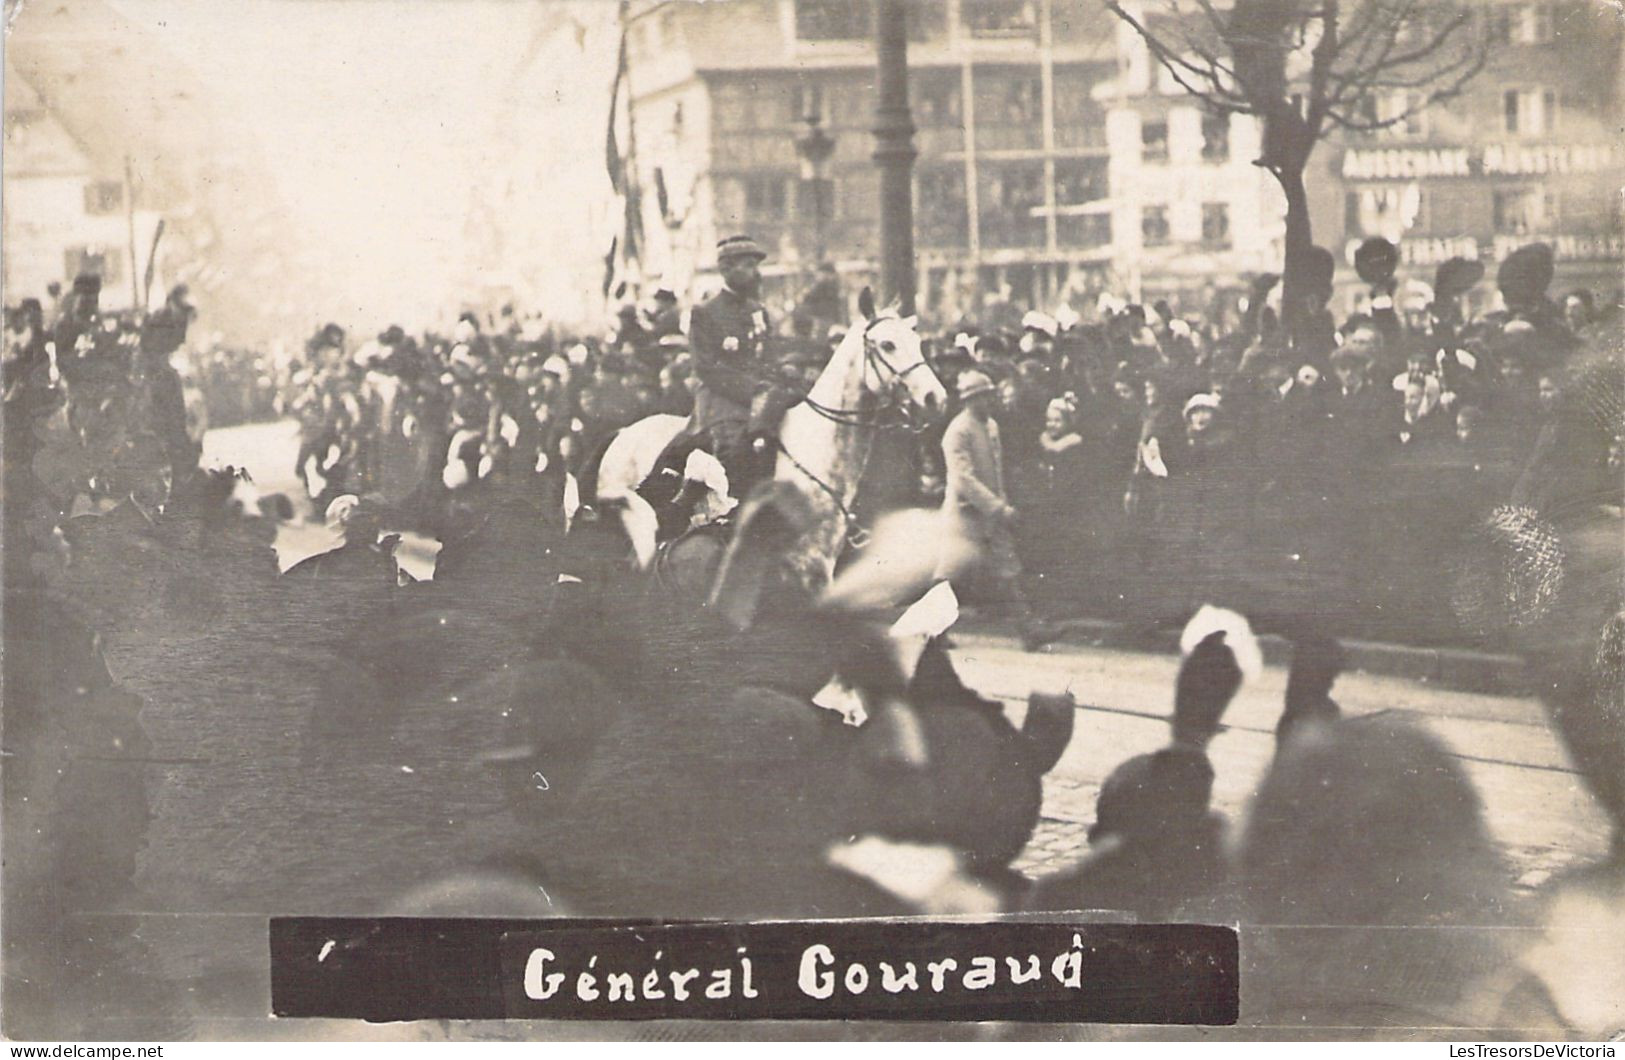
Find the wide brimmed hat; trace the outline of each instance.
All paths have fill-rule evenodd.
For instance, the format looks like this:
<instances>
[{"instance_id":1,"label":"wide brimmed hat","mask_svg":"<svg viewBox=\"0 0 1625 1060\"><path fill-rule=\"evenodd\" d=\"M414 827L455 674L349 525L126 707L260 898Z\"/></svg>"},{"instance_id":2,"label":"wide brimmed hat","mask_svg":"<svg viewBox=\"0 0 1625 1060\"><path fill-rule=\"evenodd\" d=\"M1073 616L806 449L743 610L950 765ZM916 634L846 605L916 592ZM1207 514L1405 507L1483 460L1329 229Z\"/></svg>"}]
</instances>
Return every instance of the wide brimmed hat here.
<instances>
[{"instance_id":1,"label":"wide brimmed hat","mask_svg":"<svg viewBox=\"0 0 1625 1060\"><path fill-rule=\"evenodd\" d=\"M759 261L766 258L767 254L751 237L744 235L733 235L720 240L717 245L717 259L719 263L735 257L752 257Z\"/></svg>"},{"instance_id":2,"label":"wide brimmed hat","mask_svg":"<svg viewBox=\"0 0 1625 1060\"><path fill-rule=\"evenodd\" d=\"M1187 418L1195 410L1204 408L1216 413L1220 406L1220 400L1218 396L1211 393L1198 393L1189 398L1183 406L1182 416Z\"/></svg>"},{"instance_id":3,"label":"wide brimmed hat","mask_svg":"<svg viewBox=\"0 0 1625 1060\"><path fill-rule=\"evenodd\" d=\"M967 401L982 394L994 392L995 388L991 380L986 374L976 371L962 372L957 381L957 391L960 401Z\"/></svg>"},{"instance_id":4,"label":"wide brimmed hat","mask_svg":"<svg viewBox=\"0 0 1625 1060\"><path fill-rule=\"evenodd\" d=\"M1022 320L1022 326L1024 330L1038 331L1052 338L1057 335L1059 328L1057 321L1052 317L1039 311L1034 310L1026 313Z\"/></svg>"}]
</instances>

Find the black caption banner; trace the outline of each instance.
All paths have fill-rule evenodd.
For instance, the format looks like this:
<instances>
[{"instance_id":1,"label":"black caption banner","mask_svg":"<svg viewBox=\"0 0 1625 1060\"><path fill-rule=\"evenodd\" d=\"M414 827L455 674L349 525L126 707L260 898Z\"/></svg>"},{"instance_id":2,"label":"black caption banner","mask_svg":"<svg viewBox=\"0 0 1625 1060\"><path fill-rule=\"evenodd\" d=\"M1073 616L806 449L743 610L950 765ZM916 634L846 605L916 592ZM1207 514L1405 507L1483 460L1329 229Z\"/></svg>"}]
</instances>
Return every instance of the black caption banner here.
<instances>
[{"instance_id":1,"label":"black caption banner","mask_svg":"<svg viewBox=\"0 0 1625 1060\"><path fill-rule=\"evenodd\" d=\"M766 1020L1004 1021L1232 1025L1238 1017L1238 944L1235 929L1219 925L1143 925L1016 921L965 923L871 920L746 923L668 923L578 920L275 918L270 922L272 1009L275 1016L367 1019Z\"/></svg>"}]
</instances>

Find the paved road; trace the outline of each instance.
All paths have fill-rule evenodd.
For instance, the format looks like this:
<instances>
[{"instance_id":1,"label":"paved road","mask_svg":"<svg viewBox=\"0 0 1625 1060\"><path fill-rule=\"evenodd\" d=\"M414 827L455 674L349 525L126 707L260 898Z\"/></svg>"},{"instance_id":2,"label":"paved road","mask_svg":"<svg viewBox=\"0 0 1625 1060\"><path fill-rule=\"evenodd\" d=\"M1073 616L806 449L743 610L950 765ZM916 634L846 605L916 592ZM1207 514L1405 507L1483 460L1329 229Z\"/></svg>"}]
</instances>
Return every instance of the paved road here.
<instances>
[{"instance_id":1,"label":"paved road","mask_svg":"<svg viewBox=\"0 0 1625 1060\"><path fill-rule=\"evenodd\" d=\"M293 472L298 448L298 423L289 419L272 422L243 425L208 431L204 437L202 465L208 467L228 465L247 469L261 494L284 493L294 504L296 520L279 527L276 545L280 566L284 571L305 558L338 546L339 538L324 526L319 514L312 511L303 487ZM405 536L396 556L403 568L420 580L431 578L438 543L415 534Z\"/></svg>"},{"instance_id":2,"label":"paved road","mask_svg":"<svg viewBox=\"0 0 1625 1060\"><path fill-rule=\"evenodd\" d=\"M1453 692L1398 678L1351 674L1340 679L1333 692L1348 716L1362 717L1388 713L1412 719L1442 739L1460 759L1482 798L1488 826L1523 886L1533 886L1560 867L1602 855L1607 847L1605 816L1585 790L1535 699ZM1177 660L1167 656L1119 650L1067 647L1029 655L988 637L959 637L958 662L967 683L1009 702L1012 714L1020 714L1028 691L1071 691L1080 703L1076 734L1046 786L1043 826L1018 867L1040 873L1076 858L1102 780L1121 760L1166 744ZM1286 671L1269 667L1259 681L1241 692L1226 714L1226 728L1212 744L1216 807L1237 822L1275 753L1273 731L1281 709Z\"/></svg>"},{"instance_id":3,"label":"paved road","mask_svg":"<svg viewBox=\"0 0 1625 1060\"><path fill-rule=\"evenodd\" d=\"M1607 833L1602 813L1584 789L1534 699L1456 692L1401 678L1353 674L1341 678L1333 693L1351 717L1390 713L1413 718L1442 739L1460 757L1481 795L1490 830L1507 855L1515 877L1529 887L1560 867L1604 853ZM1154 750L1165 743L1177 661L1168 656L1116 649L1057 646L1038 654L1025 654L999 638L960 635L957 657L969 684L1006 700L1019 717L1029 690L1072 691L1080 705L1076 736L1046 786L1043 826L1018 866L1034 873L1059 867L1081 854L1099 785L1114 766L1134 754ZM1216 807L1238 822L1272 755L1285 678L1282 669L1269 668L1258 683L1242 691L1226 716L1227 729L1213 743ZM205 439L205 461L248 467L261 491L284 491L298 503L300 488L292 473L297 427L293 420L214 430ZM283 527L277 542L283 568L336 542L320 522L298 522ZM431 574L435 542L409 537L399 554L404 565L420 578Z\"/></svg>"}]
</instances>

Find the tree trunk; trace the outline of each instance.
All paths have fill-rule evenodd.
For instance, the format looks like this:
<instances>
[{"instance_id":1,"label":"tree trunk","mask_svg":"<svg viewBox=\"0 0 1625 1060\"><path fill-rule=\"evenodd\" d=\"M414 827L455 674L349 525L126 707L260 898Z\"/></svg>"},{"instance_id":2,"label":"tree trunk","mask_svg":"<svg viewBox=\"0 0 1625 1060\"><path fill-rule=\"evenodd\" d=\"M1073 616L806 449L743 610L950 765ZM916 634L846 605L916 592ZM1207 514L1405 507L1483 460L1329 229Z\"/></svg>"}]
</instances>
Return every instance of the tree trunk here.
<instances>
[{"instance_id":1,"label":"tree trunk","mask_svg":"<svg viewBox=\"0 0 1625 1060\"><path fill-rule=\"evenodd\" d=\"M1282 325L1290 341L1298 338L1311 308L1311 293L1305 265L1313 246L1308 200L1303 175L1308 157L1302 156L1284 162L1272 171L1281 186L1286 200L1285 235L1282 286Z\"/></svg>"}]
</instances>

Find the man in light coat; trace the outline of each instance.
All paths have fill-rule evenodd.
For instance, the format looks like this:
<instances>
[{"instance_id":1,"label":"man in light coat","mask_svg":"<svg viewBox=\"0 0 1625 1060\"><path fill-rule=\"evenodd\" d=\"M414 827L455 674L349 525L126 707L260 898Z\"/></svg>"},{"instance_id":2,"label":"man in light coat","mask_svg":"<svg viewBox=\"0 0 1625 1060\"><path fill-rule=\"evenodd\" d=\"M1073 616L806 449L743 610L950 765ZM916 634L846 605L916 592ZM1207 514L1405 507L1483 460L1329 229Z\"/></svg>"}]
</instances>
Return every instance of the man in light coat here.
<instances>
[{"instance_id":1,"label":"man in light coat","mask_svg":"<svg viewBox=\"0 0 1625 1060\"><path fill-rule=\"evenodd\" d=\"M1054 636L1034 621L1029 604L1019 586L1021 568L1011 531L1018 514L1007 498L998 425L991 416L997 392L989 377L979 371L966 371L956 382L962 409L945 430L942 442L946 482L943 512L956 534L974 543L976 558L971 566L941 561L936 574L939 579L962 582L968 578L982 583L989 600L1019 622L1026 647L1032 650Z\"/></svg>"}]
</instances>

